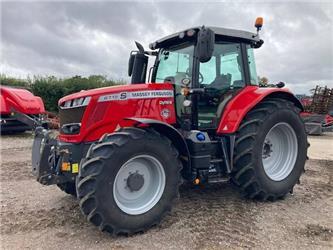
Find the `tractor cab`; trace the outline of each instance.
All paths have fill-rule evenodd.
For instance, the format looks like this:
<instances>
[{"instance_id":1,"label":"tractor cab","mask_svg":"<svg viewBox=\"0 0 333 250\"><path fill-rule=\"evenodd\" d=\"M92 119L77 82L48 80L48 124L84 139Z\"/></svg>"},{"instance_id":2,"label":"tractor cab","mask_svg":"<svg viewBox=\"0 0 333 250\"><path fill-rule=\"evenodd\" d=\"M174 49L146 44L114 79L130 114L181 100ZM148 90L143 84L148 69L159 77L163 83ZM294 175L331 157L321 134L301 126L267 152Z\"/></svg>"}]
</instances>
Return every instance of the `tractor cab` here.
<instances>
[{"instance_id":1,"label":"tractor cab","mask_svg":"<svg viewBox=\"0 0 333 250\"><path fill-rule=\"evenodd\" d=\"M145 81L145 72L147 68L148 58L146 55L152 55L156 57L154 65L149 71L148 82L157 83L170 83L174 85L175 95L175 101L177 120L178 125L188 130L192 129L209 130L216 131L223 111L226 105L232 98L239 91L248 85L258 85L253 49L260 47L263 43L257 34L243 31L214 27L206 27L202 26L188 29L174 34L158 40L150 45L151 51L144 51L143 47L137 43L139 51L131 54L129 66L132 67L129 72L132 77L132 83L141 82Z\"/></svg>"}]
</instances>

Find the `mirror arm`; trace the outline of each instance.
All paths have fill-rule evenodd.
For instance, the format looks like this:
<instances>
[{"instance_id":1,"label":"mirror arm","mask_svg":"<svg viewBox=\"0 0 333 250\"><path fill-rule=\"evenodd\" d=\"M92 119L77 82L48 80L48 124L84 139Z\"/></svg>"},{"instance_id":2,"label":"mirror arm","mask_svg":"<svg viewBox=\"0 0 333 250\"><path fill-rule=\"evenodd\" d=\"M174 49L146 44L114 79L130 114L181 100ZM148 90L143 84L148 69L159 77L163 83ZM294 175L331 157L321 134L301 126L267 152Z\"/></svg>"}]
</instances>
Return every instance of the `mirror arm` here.
<instances>
[{"instance_id":1,"label":"mirror arm","mask_svg":"<svg viewBox=\"0 0 333 250\"><path fill-rule=\"evenodd\" d=\"M158 54L158 52L156 51L144 51L144 54L151 56L157 56Z\"/></svg>"},{"instance_id":2,"label":"mirror arm","mask_svg":"<svg viewBox=\"0 0 333 250\"><path fill-rule=\"evenodd\" d=\"M192 94L204 94L206 92L204 88L193 88L189 90L189 93Z\"/></svg>"}]
</instances>

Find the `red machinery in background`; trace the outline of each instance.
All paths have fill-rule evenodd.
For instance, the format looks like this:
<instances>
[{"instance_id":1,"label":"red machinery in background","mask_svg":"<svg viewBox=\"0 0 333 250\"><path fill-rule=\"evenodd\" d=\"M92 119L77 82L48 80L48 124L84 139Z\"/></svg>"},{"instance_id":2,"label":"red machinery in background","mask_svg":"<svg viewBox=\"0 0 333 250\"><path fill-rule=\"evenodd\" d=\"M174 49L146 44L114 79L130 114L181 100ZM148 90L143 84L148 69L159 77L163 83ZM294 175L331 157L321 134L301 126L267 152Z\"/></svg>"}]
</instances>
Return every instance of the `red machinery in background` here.
<instances>
[{"instance_id":1,"label":"red machinery in background","mask_svg":"<svg viewBox=\"0 0 333 250\"><path fill-rule=\"evenodd\" d=\"M301 113L301 115L305 123L306 130L308 134L313 135L320 135L324 132L333 131L333 88L327 88L327 86L323 87L317 86L315 87L313 97L305 97L299 98L305 108L305 112Z\"/></svg>"},{"instance_id":2,"label":"red machinery in background","mask_svg":"<svg viewBox=\"0 0 333 250\"><path fill-rule=\"evenodd\" d=\"M44 121L45 113L44 103L40 97L34 95L26 89L23 89L5 86L0 86L0 101L1 133L12 133L23 132L32 129L37 123L39 124Z\"/></svg>"}]
</instances>

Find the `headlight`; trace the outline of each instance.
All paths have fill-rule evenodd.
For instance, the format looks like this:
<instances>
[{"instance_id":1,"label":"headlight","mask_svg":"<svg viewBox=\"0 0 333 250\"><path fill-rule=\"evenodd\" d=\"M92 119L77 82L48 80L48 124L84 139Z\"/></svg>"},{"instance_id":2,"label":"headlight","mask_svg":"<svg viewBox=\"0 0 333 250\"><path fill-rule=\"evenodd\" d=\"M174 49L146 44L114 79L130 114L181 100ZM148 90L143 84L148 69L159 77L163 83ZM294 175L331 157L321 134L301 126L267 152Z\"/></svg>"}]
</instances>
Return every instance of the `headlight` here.
<instances>
[{"instance_id":1,"label":"headlight","mask_svg":"<svg viewBox=\"0 0 333 250\"><path fill-rule=\"evenodd\" d=\"M60 108L64 109L69 108L74 108L78 107L87 106L89 103L91 98L90 96L88 97L83 97L70 100L66 101L60 105Z\"/></svg>"}]
</instances>

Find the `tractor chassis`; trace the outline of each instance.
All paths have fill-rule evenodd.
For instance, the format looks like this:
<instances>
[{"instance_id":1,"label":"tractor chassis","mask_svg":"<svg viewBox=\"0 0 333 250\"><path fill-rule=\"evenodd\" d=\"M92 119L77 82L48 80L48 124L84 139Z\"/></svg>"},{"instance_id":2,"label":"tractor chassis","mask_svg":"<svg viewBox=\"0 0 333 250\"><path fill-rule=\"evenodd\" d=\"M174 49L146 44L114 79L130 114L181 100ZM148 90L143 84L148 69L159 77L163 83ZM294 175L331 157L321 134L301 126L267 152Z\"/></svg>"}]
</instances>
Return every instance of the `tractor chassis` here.
<instances>
[{"instance_id":1,"label":"tractor chassis","mask_svg":"<svg viewBox=\"0 0 333 250\"><path fill-rule=\"evenodd\" d=\"M32 170L33 174L41 184L46 185L61 184L63 183L74 182L79 170L80 162L85 156L90 147L93 142L76 144L59 141L54 134L52 130L48 130L38 126L35 131L32 153ZM229 179L233 164L233 154L235 135L218 137L212 141L197 141L194 135L190 133L185 138L186 144L189 150L190 155L186 169L183 169L183 178L189 181L193 181L198 178L201 183L214 182L221 182ZM206 138L210 137L205 133Z\"/></svg>"}]
</instances>

